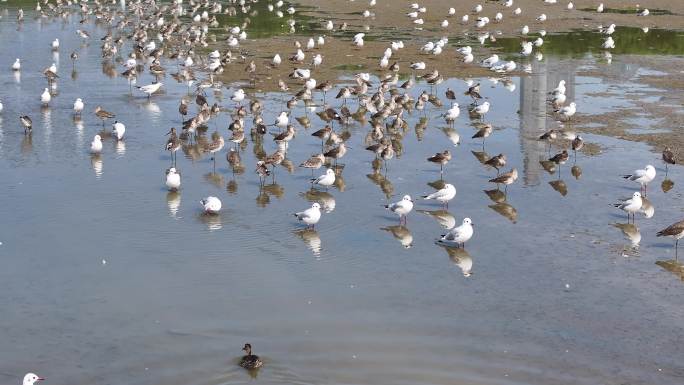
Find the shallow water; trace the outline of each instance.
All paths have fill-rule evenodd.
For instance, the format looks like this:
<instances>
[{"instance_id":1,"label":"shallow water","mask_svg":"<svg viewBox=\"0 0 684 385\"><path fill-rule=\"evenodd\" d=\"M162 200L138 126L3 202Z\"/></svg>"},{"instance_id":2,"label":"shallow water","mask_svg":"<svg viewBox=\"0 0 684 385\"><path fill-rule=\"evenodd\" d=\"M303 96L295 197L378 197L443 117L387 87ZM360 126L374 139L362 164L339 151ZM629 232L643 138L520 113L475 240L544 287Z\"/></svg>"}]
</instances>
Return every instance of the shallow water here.
<instances>
[{"instance_id":1,"label":"shallow water","mask_svg":"<svg viewBox=\"0 0 684 385\"><path fill-rule=\"evenodd\" d=\"M632 64L616 55L610 68L590 57L570 59L547 55L542 62L530 61L532 73L504 84L478 78L493 107L486 119L496 130L484 143L470 138L474 132L464 108L455 126L462 144L455 148L443 133L442 107L409 114L402 155L390 161L387 174L372 172L372 154L362 149L368 126L351 125L342 186L310 196L307 170L277 170L276 182L260 190L252 141L241 153L246 172L234 176L225 160L225 150L218 155L215 175L210 160L177 157L184 184L179 194L167 193L162 180L171 158L163 150L169 126L179 127L178 101L187 89L166 76L164 93L149 100L136 93L131 97L126 79L105 77L97 39L83 46L73 31L79 18L61 21L27 19L18 31L13 16L0 19L1 97L5 107L0 124L0 176L6 185L0 206L1 309L0 376L10 384L28 370L49 378L47 384L183 384L212 385L252 383L251 376L236 365L242 343L250 342L267 363L257 376L257 383L528 384L675 384L684 376L681 323L684 319L681 272L672 262L672 242L655 237L656 231L681 218L681 168L671 167L668 174L675 186L665 194L660 188L664 173L657 156L646 145L586 134L584 140L601 148L599 155L577 154L577 160L549 173L540 165L550 151L536 137L556 124L547 114L545 96L562 78L568 81L568 97L591 114L629 103L616 97L611 104L599 104L592 93L603 92L617 80L577 76L575 71L584 66L620 72ZM414 198L433 189L427 184L439 180L439 171L424 158L447 148L455 155L443 177L459 190L448 211L458 223L466 216L474 220L476 234L464 250L447 250L433 243L444 230L434 218L414 210L407 221L413 247L407 248L386 229L399 223L381 207L409 192ZM649 163L657 164L659 175L647 195L657 211L652 219L636 216L640 239L637 248L616 224L626 219L608 204L636 189L618 176ZM522 177L493 201L483 191L497 188L486 181L496 174L482 166L472 152L505 153ZM91 158L86 149L101 125L91 111L100 104L128 126L124 143L107 140L101 158ZM300 127L287 156L296 165L320 149L320 142L308 134L324 124L310 112L311 129ZM38 105L44 81L40 72L54 59L60 66L59 94L46 110ZM304 231L289 213L308 207L315 198L331 209L314 231ZM225 209L216 217L201 216L198 201L209 193L221 197ZM266 103L265 122L271 122L282 108L279 94L258 94ZM87 102L82 127L74 124L70 107L77 96ZM34 119L34 135L26 138L17 117L27 113ZM464 90L463 79L448 79L435 91L441 99L446 88ZM19 82L7 68L15 55L25 61ZM228 116L224 112L208 126L227 136ZM50 57L49 43L56 36L63 42L59 58ZM69 53L78 46L81 58L72 77ZM230 108L230 91L223 90L223 99L208 98ZM415 208L435 212L440 206L420 201ZM277 148L267 134L262 145L268 154ZM306 116L301 104L292 112L295 117ZM410 91L415 98L425 88L422 83ZM470 102L459 92L458 101L463 107ZM141 85L153 80L145 73ZM415 127L425 117L426 128Z\"/></svg>"}]
</instances>

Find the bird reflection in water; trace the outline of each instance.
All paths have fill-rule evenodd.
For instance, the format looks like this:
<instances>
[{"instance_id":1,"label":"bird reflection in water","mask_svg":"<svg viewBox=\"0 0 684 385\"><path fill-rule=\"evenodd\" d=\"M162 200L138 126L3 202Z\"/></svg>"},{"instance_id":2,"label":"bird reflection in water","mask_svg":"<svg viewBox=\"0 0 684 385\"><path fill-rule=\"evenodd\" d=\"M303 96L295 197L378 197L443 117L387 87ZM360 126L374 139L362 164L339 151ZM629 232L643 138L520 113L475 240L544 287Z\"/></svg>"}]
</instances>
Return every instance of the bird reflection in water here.
<instances>
[{"instance_id":1,"label":"bird reflection in water","mask_svg":"<svg viewBox=\"0 0 684 385\"><path fill-rule=\"evenodd\" d=\"M436 220L441 227L448 230L454 228L456 225L456 218L446 210L416 210L419 212L429 216Z\"/></svg>"},{"instance_id":2,"label":"bird reflection in water","mask_svg":"<svg viewBox=\"0 0 684 385\"><path fill-rule=\"evenodd\" d=\"M629 251L638 253L638 248L641 240L641 236L640 231L635 224L626 223L615 223L611 224L622 232L622 233L630 243L628 247L623 249L623 253Z\"/></svg>"},{"instance_id":3,"label":"bird reflection in water","mask_svg":"<svg viewBox=\"0 0 684 385\"><path fill-rule=\"evenodd\" d=\"M571 167L571 173L573 177L575 177L576 180L579 180L582 174L582 170L580 166L575 164Z\"/></svg>"},{"instance_id":4,"label":"bird reflection in water","mask_svg":"<svg viewBox=\"0 0 684 385\"><path fill-rule=\"evenodd\" d=\"M651 201L647 198L644 196L642 196L642 205L639 211L643 214L645 218L651 218L653 217L655 212L655 208Z\"/></svg>"},{"instance_id":5,"label":"bird reflection in water","mask_svg":"<svg viewBox=\"0 0 684 385\"><path fill-rule=\"evenodd\" d=\"M516 223L518 214L516 209L506 201L507 197L506 193L497 188L498 189L487 190L483 190L484 192L494 204L487 206L499 214L510 220L511 222Z\"/></svg>"},{"instance_id":6,"label":"bird reflection in water","mask_svg":"<svg viewBox=\"0 0 684 385\"><path fill-rule=\"evenodd\" d=\"M315 257L320 257L322 246L321 238L316 230L308 228L295 231L294 230L294 234L301 238L309 249L310 249Z\"/></svg>"},{"instance_id":7,"label":"bird reflection in water","mask_svg":"<svg viewBox=\"0 0 684 385\"><path fill-rule=\"evenodd\" d=\"M223 175L219 173L213 172L211 172L204 175L205 180L209 182L219 188L222 188L225 184L225 179Z\"/></svg>"},{"instance_id":8,"label":"bird reflection in water","mask_svg":"<svg viewBox=\"0 0 684 385\"><path fill-rule=\"evenodd\" d=\"M263 208L267 206L270 202L270 196L262 189L264 188L259 188L259 193L256 198L256 202L257 206Z\"/></svg>"},{"instance_id":9,"label":"bird reflection in water","mask_svg":"<svg viewBox=\"0 0 684 385\"><path fill-rule=\"evenodd\" d=\"M559 192L562 196L566 196L568 192L567 186L565 182L563 180L559 179L558 180L550 181L549 184L555 191Z\"/></svg>"},{"instance_id":10,"label":"bird reflection in water","mask_svg":"<svg viewBox=\"0 0 684 385\"><path fill-rule=\"evenodd\" d=\"M203 223L207 225L207 229L210 231L214 231L222 229L222 220L220 214L214 214L202 212L199 216L199 220Z\"/></svg>"},{"instance_id":11,"label":"bird reflection in water","mask_svg":"<svg viewBox=\"0 0 684 385\"><path fill-rule=\"evenodd\" d=\"M655 264L670 272L674 274L680 278L680 280L684 281L684 265L676 260L664 260L660 261L656 261Z\"/></svg>"},{"instance_id":12,"label":"bird reflection in water","mask_svg":"<svg viewBox=\"0 0 684 385\"><path fill-rule=\"evenodd\" d=\"M278 199L282 198L284 194L284 188L280 185L276 183L272 183L270 184L266 184L262 186L262 188L263 192L269 195Z\"/></svg>"},{"instance_id":13,"label":"bird reflection in water","mask_svg":"<svg viewBox=\"0 0 684 385\"><path fill-rule=\"evenodd\" d=\"M115 151L119 158L124 156L126 152L126 145L124 141L123 140L119 140L115 142Z\"/></svg>"},{"instance_id":14,"label":"bird reflection in water","mask_svg":"<svg viewBox=\"0 0 684 385\"><path fill-rule=\"evenodd\" d=\"M170 216L173 218L176 218L181 202L181 194L177 191L169 191L166 196L167 204Z\"/></svg>"},{"instance_id":15,"label":"bird reflection in water","mask_svg":"<svg viewBox=\"0 0 684 385\"><path fill-rule=\"evenodd\" d=\"M471 255L463 248L452 247L444 245L438 245L446 251L451 261L459 267L463 273L464 277L468 277L472 275L473 261Z\"/></svg>"},{"instance_id":16,"label":"bird reflection in water","mask_svg":"<svg viewBox=\"0 0 684 385\"><path fill-rule=\"evenodd\" d=\"M303 197L310 203L318 202L325 213L329 213L333 212L336 206L336 202L334 196L328 192L324 191L320 191L313 189L307 191L299 194Z\"/></svg>"},{"instance_id":17,"label":"bird reflection in water","mask_svg":"<svg viewBox=\"0 0 684 385\"><path fill-rule=\"evenodd\" d=\"M91 156L90 155L91 165L95 173L97 179L100 179L102 175L103 171L103 162L102 158L100 154L93 154Z\"/></svg>"},{"instance_id":18,"label":"bird reflection in water","mask_svg":"<svg viewBox=\"0 0 684 385\"><path fill-rule=\"evenodd\" d=\"M477 151L471 150L471 152L476 159L482 164L484 164L490 157L484 149L482 150L484 151Z\"/></svg>"},{"instance_id":19,"label":"bird reflection in water","mask_svg":"<svg viewBox=\"0 0 684 385\"><path fill-rule=\"evenodd\" d=\"M665 178L661 184L661 188L664 193L666 193L670 191L674 186L674 182L671 179Z\"/></svg>"},{"instance_id":20,"label":"bird reflection in water","mask_svg":"<svg viewBox=\"0 0 684 385\"><path fill-rule=\"evenodd\" d=\"M21 143L21 150L22 154L26 155L31 153L33 149L32 137L32 133L29 133L23 137Z\"/></svg>"},{"instance_id":21,"label":"bird reflection in water","mask_svg":"<svg viewBox=\"0 0 684 385\"><path fill-rule=\"evenodd\" d=\"M375 184L380 187L381 190L385 195L388 200L394 193L394 189L393 185L389 179L384 175L377 171L376 171L371 174L367 174L367 178Z\"/></svg>"},{"instance_id":22,"label":"bird reflection in water","mask_svg":"<svg viewBox=\"0 0 684 385\"><path fill-rule=\"evenodd\" d=\"M384 231L390 232L394 237L394 238L398 240L405 249L411 248L413 244L413 237L410 231L406 226L402 225L395 225L393 226L383 227L379 228Z\"/></svg>"}]
</instances>

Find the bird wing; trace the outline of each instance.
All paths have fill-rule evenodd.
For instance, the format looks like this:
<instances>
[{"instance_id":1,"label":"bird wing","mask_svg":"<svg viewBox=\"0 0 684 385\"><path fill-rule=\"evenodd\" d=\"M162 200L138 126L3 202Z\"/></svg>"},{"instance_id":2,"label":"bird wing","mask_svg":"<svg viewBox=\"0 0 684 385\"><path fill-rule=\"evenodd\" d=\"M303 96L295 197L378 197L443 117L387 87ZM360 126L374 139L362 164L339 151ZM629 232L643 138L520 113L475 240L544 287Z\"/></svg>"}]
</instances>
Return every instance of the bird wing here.
<instances>
[{"instance_id":1,"label":"bird wing","mask_svg":"<svg viewBox=\"0 0 684 385\"><path fill-rule=\"evenodd\" d=\"M434 199L442 197L446 195L447 193L446 189L441 189L429 195L428 195L427 199Z\"/></svg>"}]
</instances>

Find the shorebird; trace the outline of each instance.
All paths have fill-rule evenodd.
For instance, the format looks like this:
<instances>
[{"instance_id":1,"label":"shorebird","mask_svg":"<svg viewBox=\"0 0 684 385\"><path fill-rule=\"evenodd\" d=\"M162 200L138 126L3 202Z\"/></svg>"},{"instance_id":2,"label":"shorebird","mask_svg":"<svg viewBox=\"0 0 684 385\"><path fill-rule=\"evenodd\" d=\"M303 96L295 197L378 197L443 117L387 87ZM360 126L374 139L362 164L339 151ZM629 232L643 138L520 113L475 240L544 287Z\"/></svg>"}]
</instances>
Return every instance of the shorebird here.
<instances>
[{"instance_id":1,"label":"shorebird","mask_svg":"<svg viewBox=\"0 0 684 385\"><path fill-rule=\"evenodd\" d=\"M74 114L78 116L80 116L84 108L84 104L81 98L77 98L74 103L73 106Z\"/></svg>"},{"instance_id":2,"label":"shorebird","mask_svg":"<svg viewBox=\"0 0 684 385\"><path fill-rule=\"evenodd\" d=\"M171 152L171 159L173 164L176 165L176 154L177 150L181 148L183 142L178 138L176 130L173 126L166 135L171 135L167 141L165 148L166 150Z\"/></svg>"},{"instance_id":3,"label":"shorebird","mask_svg":"<svg viewBox=\"0 0 684 385\"><path fill-rule=\"evenodd\" d=\"M148 99L150 98L152 94L156 92L163 86L163 82L158 82L143 86L136 86L139 90L146 94L147 94Z\"/></svg>"},{"instance_id":4,"label":"shorebird","mask_svg":"<svg viewBox=\"0 0 684 385\"><path fill-rule=\"evenodd\" d=\"M324 153L325 158L330 158L334 159L334 165L337 166L338 159L340 159L346 154L347 150L347 148L344 142L341 142L339 145Z\"/></svg>"},{"instance_id":5,"label":"shorebird","mask_svg":"<svg viewBox=\"0 0 684 385\"><path fill-rule=\"evenodd\" d=\"M43 93L41 95L41 102L44 106L48 106L48 105L51 100L51 95L48 89L49 88L45 88Z\"/></svg>"},{"instance_id":6,"label":"shorebird","mask_svg":"<svg viewBox=\"0 0 684 385\"><path fill-rule=\"evenodd\" d=\"M261 160L257 162L257 166L255 170L255 172L259 175L260 179L260 185L263 186L266 177L270 175L270 171L267 166L265 162Z\"/></svg>"},{"instance_id":7,"label":"shorebird","mask_svg":"<svg viewBox=\"0 0 684 385\"><path fill-rule=\"evenodd\" d=\"M316 178L311 178L311 183L313 188L313 185L318 185L326 188L326 189L334 184L336 179L336 175L334 169L328 168L324 174Z\"/></svg>"},{"instance_id":8,"label":"shorebird","mask_svg":"<svg viewBox=\"0 0 684 385\"><path fill-rule=\"evenodd\" d=\"M671 237L675 239L675 260L678 260L678 242L684 235L684 220L675 223L662 230L657 233L657 237L666 236Z\"/></svg>"},{"instance_id":9,"label":"shorebird","mask_svg":"<svg viewBox=\"0 0 684 385\"><path fill-rule=\"evenodd\" d=\"M325 158L323 154L319 153L319 154L312 155L311 157L304 162L299 165L299 167L301 167L311 169L312 176L313 176L313 172L323 166L325 162Z\"/></svg>"},{"instance_id":10,"label":"shorebird","mask_svg":"<svg viewBox=\"0 0 684 385\"><path fill-rule=\"evenodd\" d=\"M450 230L445 234L441 236L437 243L449 246L464 247L465 242L466 242L472 238L474 232L472 222L470 218L464 218L464 219L461 225Z\"/></svg>"},{"instance_id":11,"label":"shorebird","mask_svg":"<svg viewBox=\"0 0 684 385\"><path fill-rule=\"evenodd\" d=\"M640 192L634 192L632 198L622 201L623 202L612 204L616 207L626 212L628 216L628 223L629 221L630 213L635 221L635 214L641 209L643 202L642 197Z\"/></svg>"},{"instance_id":12,"label":"shorebird","mask_svg":"<svg viewBox=\"0 0 684 385\"><path fill-rule=\"evenodd\" d=\"M242 357L239 364L242 367L249 370L255 370L263 366L263 362L259 356L252 354L252 347L250 343L246 343L242 350L245 351L245 356Z\"/></svg>"},{"instance_id":13,"label":"shorebird","mask_svg":"<svg viewBox=\"0 0 684 385\"><path fill-rule=\"evenodd\" d=\"M656 170L652 165L648 165L643 169L635 170L633 174L629 174L623 175L623 178L632 181L639 183L641 186L641 191L646 192L647 186L650 182L654 180L656 175Z\"/></svg>"},{"instance_id":14,"label":"shorebird","mask_svg":"<svg viewBox=\"0 0 684 385\"><path fill-rule=\"evenodd\" d=\"M20 71L21 69L21 62L19 58L16 58L14 63L12 65L12 70L15 71Z\"/></svg>"},{"instance_id":15,"label":"shorebird","mask_svg":"<svg viewBox=\"0 0 684 385\"><path fill-rule=\"evenodd\" d=\"M203 207L205 214L218 214L222 207L222 203L219 198L213 196L209 196L199 201Z\"/></svg>"},{"instance_id":16,"label":"shorebird","mask_svg":"<svg viewBox=\"0 0 684 385\"><path fill-rule=\"evenodd\" d=\"M489 180L489 182L499 184L504 184L505 186L505 192L506 190L508 185L512 184L517 180L518 176L518 172L516 168L512 168L511 171L508 172L500 175L495 178Z\"/></svg>"},{"instance_id":17,"label":"shorebird","mask_svg":"<svg viewBox=\"0 0 684 385\"><path fill-rule=\"evenodd\" d=\"M24 130L25 136L28 132L30 134L32 131L32 121L30 117L26 115L24 115L20 117L20 120L22 124L24 126Z\"/></svg>"},{"instance_id":18,"label":"shorebird","mask_svg":"<svg viewBox=\"0 0 684 385\"><path fill-rule=\"evenodd\" d=\"M571 145L574 152L575 160L576 160L577 155L577 151L579 151L583 148L584 144L584 142L581 136L577 135L573 140Z\"/></svg>"},{"instance_id":19,"label":"shorebird","mask_svg":"<svg viewBox=\"0 0 684 385\"><path fill-rule=\"evenodd\" d=\"M440 164L440 175L441 173L442 175L444 166L451 160L451 154L449 150L445 150L445 151L436 154L426 159L428 160L428 161L433 163Z\"/></svg>"},{"instance_id":20,"label":"shorebird","mask_svg":"<svg viewBox=\"0 0 684 385\"><path fill-rule=\"evenodd\" d=\"M485 161L484 164L492 167L496 169L497 171L497 176L499 173L500 169L504 167L506 163L506 157L505 155L501 153L501 154L494 156L491 158Z\"/></svg>"},{"instance_id":21,"label":"shorebird","mask_svg":"<svg viewBox=\"0 0 684 385\"><path fill-rule=\"evenodd\" d=\"M413 201L410 195L405 195L400 201L383 206L388 210L398 215L400 220L400 225L403 220L406 224L407 216L413 209Z\"/></svg>"},{"instance_id":22,"label":"shorebird","mask_svg":"<svg viewBox=\"0 0 684 385\"><path fill-rule=\"evenodd\" d=\"M91 143L90 152L93 154L100 154L103 148L103 144L101 140L101 136L99 135L95 135Z\"/></svg>"},{"instance_id":23,"label":"shorebird","mask_svg":"<svg viewBox=\"0 0 684 385\"><path fill-rule=\"evenodd\" d=\"M216 162L215 153L220 151L224 146L225 142L223 137L219 133L215 131L212 135L212 141L204 146L204 150L212 154L211 159L213 163L214 172L215 170L215 166Z\"/></svg>"},{"instance_id":24,"label":"shorebird","mask_svg":"<svg viewBox=\"0 0 684 385\"><path fill-rule=\"evenodd\" d=\"M310 208L305 210L301 212L293 213L294 216L300 221L304 223L309 227L314 228L319 221L321 217L320 204L315 201Z\"/></svg>"},{"instance_id":25,"label":"shorebird","mask_svg":"<svg viewBox=\"0 0 684 385\"><path fill-rule=\"evenodd\" d=\"M448 208L448 202L453 199L456 195L456 188L451 184L446 183L443 188L431 194L422 196L423 199L428 200L432 200L432 199L436 200L444 205Z\"/></svg>"},{"instance_id":26,"label":"shorebird","mask_svg":"<svg viewBox=\"0 0 684 385\"><path fill-rule=\"evenodd\" d=\"M97 106L94 111L95 115L100 119L101 119L104 128L104 124L107 119L115 118L115 114L112 113L105 110L103 110L101 106Z\"/></svg>"},{"instance_id":27,"label":"shorebird","mask_svg":"<svg viewBox=\"0 0 684 385\"><path fill-rule=\"evenodd\" d=\"M675 165L676 163L675 157L673 152L672 151L669 147L667 147L663 150L662 154L662 158L666 166L666 173L667 175L668 165L669 164Z\"/></svg>"},{"instance_id":28,"label":"shorebird","mask_svg":"<svg viewBox=\"0 0 684 385\"><path fill-rule=\"evenodd\" d=\"M176 191L180 188L181 182L181 174L173 166L167 170L166 175L166 180L165 184L170 191Z\"/></svg>"},{"instance_id":29,"label":"shorebird","mask_svg":"<svg viewBox=\"0 0 684 385\"><path fill-rule=\"evenodd\" d=\"M117 121L115 121L115 122L112 126L112 131L113 135L118 139L116 140L122 140L126 130L126 128L124 124Z\"/></svg>"}]
</instances>

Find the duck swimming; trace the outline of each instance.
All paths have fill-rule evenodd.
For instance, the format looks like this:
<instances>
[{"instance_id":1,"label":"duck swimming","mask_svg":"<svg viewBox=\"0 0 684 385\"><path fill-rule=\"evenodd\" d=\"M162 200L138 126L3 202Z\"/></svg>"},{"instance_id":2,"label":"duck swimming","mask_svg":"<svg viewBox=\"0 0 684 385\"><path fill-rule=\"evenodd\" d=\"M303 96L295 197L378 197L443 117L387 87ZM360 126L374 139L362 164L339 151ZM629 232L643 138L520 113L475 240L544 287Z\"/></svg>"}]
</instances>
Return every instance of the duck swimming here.
<instances>
[{"instance_id":1,"label":"duck swimming","mask_svg":"<svg viewBox=\"0 0 684 385\"><path fill-rule=\"evenodd\" d=\"M239 365L244 368L252 370L260 368L263 364L263 362L259 356L252 354L252 348L250 343L246 343L242 350L247 353L241 359Z\"/></svg>"}]
</instances>

